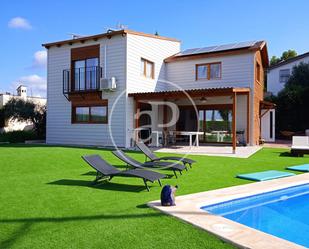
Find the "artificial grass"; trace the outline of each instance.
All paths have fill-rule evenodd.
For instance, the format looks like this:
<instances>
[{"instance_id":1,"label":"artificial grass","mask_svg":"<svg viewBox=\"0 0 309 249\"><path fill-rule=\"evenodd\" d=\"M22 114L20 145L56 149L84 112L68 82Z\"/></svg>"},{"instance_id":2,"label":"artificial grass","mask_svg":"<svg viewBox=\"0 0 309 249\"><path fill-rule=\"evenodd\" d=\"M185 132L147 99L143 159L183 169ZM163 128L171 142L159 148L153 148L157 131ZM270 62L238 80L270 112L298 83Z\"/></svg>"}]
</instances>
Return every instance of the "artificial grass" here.
<instances>
[{"instance_id":1,"label":"artificial grass","mask_svg":"<svg viewBox=\"0 0 309 249\"><path fill-rule=\"evenodd\" d=\"M124 169L121 162L113 156L110 151L102 149L23 145L1 145L0 153L0 248L153 248L232 248L232 246L203 231L172 217L168 216L149 208L144 204L149 201L159 199L161 189L157 183L151 185L151 192L146 192L141 179L131 178L115 178L110 182L97 185L91 185L94 178L92 169L79 157L82 155L96 153L101 155L113 164ZM290 157L285 149L269 149L265 148L248 159L200 156L191 156L197 163L187 172L177 179L173 178L163 180L163 184L179 185L178 195L192 193L230 186L249 183L249 181L235 178L237 174L273 169L278 170L283 170L288 166L309 163L309 157L299 158ZM144 160L144 156L138 152L129 154L139 160Z\"/></svg>"}]
</instances>

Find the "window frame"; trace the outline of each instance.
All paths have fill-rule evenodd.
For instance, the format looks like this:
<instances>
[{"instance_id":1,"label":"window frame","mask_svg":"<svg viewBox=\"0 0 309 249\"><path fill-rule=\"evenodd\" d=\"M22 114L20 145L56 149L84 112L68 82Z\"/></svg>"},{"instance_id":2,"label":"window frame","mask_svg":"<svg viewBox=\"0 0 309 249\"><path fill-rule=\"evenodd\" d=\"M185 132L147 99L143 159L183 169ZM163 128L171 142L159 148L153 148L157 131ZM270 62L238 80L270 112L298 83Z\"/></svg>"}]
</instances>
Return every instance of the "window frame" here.
<instances>
[{"instance_id":1,"label":"window frame","mask_svg":"<svg viewBox=\"0 0 309 249\"><path fill-rule=\"evenodd\" d=\"M206 63L196 64L195 67L195 79L196 81L209 80L221 80L222 78L222 62L220 61L221 62L216 62ZM218 78L210 78L211 73L210 69L211 71L211 65L216 65L217 63L220 67L220 74ZM198 75L198 67L200 67L201 66L206 66L207 68L207 74L205 78L199 78Z\"/></svg>"},{"instance_id":2,"label":"window frame","mask_svg":"<svg viewBox=\"0 0 309 249\"><path fill-rule=\"evenodd\" d=\"M72 105L71 116L71 123L74 124L108 124L108 103L106 102L107 103L97 104L82 104ZM91 109L93 107L106 107L106 120L104 121L96 121L92 120ZM89 118L89 120L87 121L77 121L76 118L76 108L88 108Z\"/></svg>"},{"instance_id":3,"label":"window frame","mask_svg":"<svg viewBox=\"0 0 309 249\"><path fill-rule=\"evenodd\" d=\"M74 48L71 49L71 63L70 67L71 71L70 74L71 79L70 80L70 86L72 91L80 92L91 91L96 91L99 89L85 89L87 88L86 83L87 79L86 78L86 67L87 69L86 61L89 59L97 58L98 60L98 67L100 68L100 44L94 44L96 45L92 45ZM84 71L84 75L83 80L85 84L85 88L84 90L80 90L76 85L75 78L75 62L78 61L83 61L81 60L85 61ZM99 76L101 77L101 71L100 69Z\"/></svg>"},{"instance_id":4,"label":"window frame","mask_svg":"<svg viewBox=\"0 0 309 249\"><path fill-rule=\"evenodd\" d=\"M154 79L155 63L152 61L146 59L142 57L141 57L140 61L141 65L143 62L143 72L140 72L141 76L142 76L149 79ZM151 75L149 78L147 75L147 63L151 64L152 65L151 70Z\"/></svg>"}]
</instances>

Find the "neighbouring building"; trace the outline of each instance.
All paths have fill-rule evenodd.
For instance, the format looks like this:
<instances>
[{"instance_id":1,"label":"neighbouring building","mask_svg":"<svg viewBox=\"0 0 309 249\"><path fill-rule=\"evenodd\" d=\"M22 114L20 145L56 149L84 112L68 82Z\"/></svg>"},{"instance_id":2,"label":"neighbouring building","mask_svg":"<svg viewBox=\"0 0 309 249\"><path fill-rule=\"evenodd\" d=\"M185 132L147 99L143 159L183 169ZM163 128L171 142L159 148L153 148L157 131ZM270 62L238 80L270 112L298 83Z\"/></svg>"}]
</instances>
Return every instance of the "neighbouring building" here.
<instances>
[{"instance_id":1,"label":"neighbouring building","mask_svg":"<svg viewBox=\"0 0 309 249\"><path fill-rule=\"evenodd\" d=\"M4 93L0 93L0 109L10 100L13 98L18 99L22 99L27 101L31 101L39 105L46 105L46 98L29 96L27 92L27 87L23 85L21 85L16 89L17 95L12 94L8 92ZM4 131L25 130L29 130L33 128L32 124L30 121L26 122L22 121L18 121L10 119L11 120L6 120L4 123L4 127L0 127L0 131Z\"/></svg>"},{"instance_id":2,"label":"neighbouring building","mask_svg":"<svg viewBox=\"0 0 309 249\"><path fill-rule=\"evenodd\" d=\"M108 146L131 147L136 131L148 125L150 133L200 130L199 139L201 143L231 143L235 151L238 139L236 133L243 135L244 144L257 145L263 137L273 139L270 128L263 131L261 125L263 117L273 106L263 100L264 80L264 73L269 64L266 41L254 41L192 49L181 51L180 40L128 30L116 30L96 35L43 44L48 53L47 92L48 105L47 118L47 143ZM166 102L172 103L179 108L179 116L176 123L167 128L159 125L161 123L168 123L172 116L171 107ZM152 118L139 114L147 111L152 113ZM197 108L192 107L192 101ZM142 132L138 135L143 136Z\"/></svg>"},{"instance_id":3,"label":"neighbouring building","mask_svg":"<svg viewBox=\"0 0 309 249\"><path fill-rule=\"evenodd\" d=\"M286 60L279 63L268 68L267 75L267 91L274 95L277 95L279 91L280 91L284 88L285 84L288 80L292 72L293 67L298 65L298 64L302 62L305 63L309 63L309 52L302 54L292 58Z\"/></svg>"}]
</instances>

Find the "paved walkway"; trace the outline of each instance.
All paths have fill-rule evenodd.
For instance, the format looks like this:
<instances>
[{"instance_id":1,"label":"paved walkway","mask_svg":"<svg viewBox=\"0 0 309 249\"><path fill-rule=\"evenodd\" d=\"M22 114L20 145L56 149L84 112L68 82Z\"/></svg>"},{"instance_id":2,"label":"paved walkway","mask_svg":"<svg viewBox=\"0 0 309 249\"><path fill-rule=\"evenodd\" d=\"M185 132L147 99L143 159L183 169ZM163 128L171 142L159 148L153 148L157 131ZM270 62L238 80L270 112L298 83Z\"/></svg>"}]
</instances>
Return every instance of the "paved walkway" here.
<instances>
[{"instance_id":1,"label":"paved walkway","mask_svg":"<svg viewBox=\"0 0 309 249\"><path fill-rule=\"evenodd\" d=\"M290 148L292 143L292 141L290 140L277 140L274 142L268 142L263 145L264 147L277 148Z\"/></svg>"},{"instance_id":2,"label":"paved walkway","mask_svg":"<svg viewBox=\"0 0 309 249\"><path fill-rule=\"evenodd\" d=\"M217 146L219 145L214 146L202 145L198 147L194 146L190 147L191 146L175 146L164 148L154 148L153 150L156 152L170 153L183 154L204 155L213 156L234 157L243 158L247 158L249 157L261 149L263 147L257 146L236 147L236 151L235 155L232 151L232 147L230 146Z\"/></svg>"}]
</instances>

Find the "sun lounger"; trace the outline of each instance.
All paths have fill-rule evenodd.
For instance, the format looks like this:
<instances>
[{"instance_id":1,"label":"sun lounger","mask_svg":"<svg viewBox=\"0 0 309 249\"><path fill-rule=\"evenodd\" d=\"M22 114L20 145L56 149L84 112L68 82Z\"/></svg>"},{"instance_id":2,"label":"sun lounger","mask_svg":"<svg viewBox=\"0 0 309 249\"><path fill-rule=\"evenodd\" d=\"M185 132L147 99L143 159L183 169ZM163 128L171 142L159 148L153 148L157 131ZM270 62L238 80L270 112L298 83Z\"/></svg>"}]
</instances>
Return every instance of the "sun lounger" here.
<instances>
[{"instance_id":1,"label":"sun lounger","mask_svg":"<svg viewBox=\"0 0 309 249\"><path fill-rule=\"evenodd\" d=\"M142 169L146 168L157 169L166 169L173 170L175 177L177 178L176 170L177 171L179 171L181 175L183 170L187 168L184 165L175 163L167 162L149 162L141 163L138 161L130 157L122 151L120 150L116 150L112 152L114 153L113 154L128 165L135 168L142 168Z\"/></svg>"},{"instance_id":2,"label":"sun lounger","mask_svg":"<svg viewBox=\"0 0 309 249\"><path fill-rule=\"evenodd\" d=\"M153 182L157 180L161 187L161 184L160 179L165 178L165 175L161 174L160 173L142 169L134 169L122 171L111 165L104 160L98 155L88 155L86 156L82 156L83 159L93 168L97 171L97 175L95 181L96 182L103 178L108 178L106 179L110 180L114 177L120 176L123 177L131 177L142 178L147 189L149 192L149 188L147 184L147 181Z\"/></svg>"},{"instance_id":3,"label":"sun lounger","mask_svg":"<svg viewBox=\"0 0 309 249\"><path fill-rule=\"evenodd\" d=\"M294 136L293 135L292 140L291 154L295 156L301 156L301 157L305 154L309 154L309 137L307 136Z\"/></svg>"},{"instance_id":4,"label":"sun lounger","mask_svg":"<svg viewBox=\"0 0 309 249\"><path fill-rule=\"evenodd\" d=\"M139 149L144 153L146 157L150 159L150 160L154 162L156 161L173 160L177 161L182 162L185 166L188 165L191 167L193 166L191 165L197 161L187 158L183 157L170 156L162 157L158 157L142 142L137 142L136 144Z\"/></svg>"}]
</instances>

